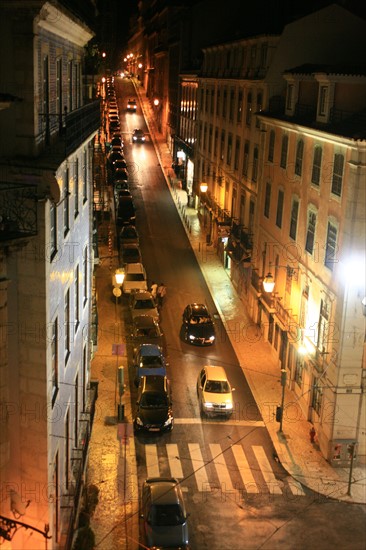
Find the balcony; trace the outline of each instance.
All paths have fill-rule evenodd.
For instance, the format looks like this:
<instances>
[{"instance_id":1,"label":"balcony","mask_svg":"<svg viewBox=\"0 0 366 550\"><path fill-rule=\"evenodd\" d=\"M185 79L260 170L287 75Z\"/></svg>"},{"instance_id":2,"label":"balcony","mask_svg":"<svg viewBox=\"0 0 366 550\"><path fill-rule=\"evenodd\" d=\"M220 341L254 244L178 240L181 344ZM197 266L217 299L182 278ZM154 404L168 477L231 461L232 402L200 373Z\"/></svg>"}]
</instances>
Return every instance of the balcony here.
<instances>
[{"instance_id":1,"label":"balcony","mask_svg":"<svg viewBox=\"0 0 366 550\"><path fill-rule=\"evenodd\" d=\"M72 153L95 132L97 132L101 124L101 107L100 100L98 99L68 113L66 109L63 114L48 113L50 114L41 114L43 126L43 132L44 142L47 148L44 154L46 156L53 153L54 148L58 151L61 145L61 153L64 158L68 157Z\"/></svg>"},{"instance_id":2,"label":"balcony","mask_svg":"<svg viewBox=\"0 0 366 550\"><path fill-rule=\"evenodd\" d=\"M36 185L26 185L4 182L0 182L0 242L4 243L10 241L28 238L37 234L37 206Z\"/></svg>"}]
</instances>

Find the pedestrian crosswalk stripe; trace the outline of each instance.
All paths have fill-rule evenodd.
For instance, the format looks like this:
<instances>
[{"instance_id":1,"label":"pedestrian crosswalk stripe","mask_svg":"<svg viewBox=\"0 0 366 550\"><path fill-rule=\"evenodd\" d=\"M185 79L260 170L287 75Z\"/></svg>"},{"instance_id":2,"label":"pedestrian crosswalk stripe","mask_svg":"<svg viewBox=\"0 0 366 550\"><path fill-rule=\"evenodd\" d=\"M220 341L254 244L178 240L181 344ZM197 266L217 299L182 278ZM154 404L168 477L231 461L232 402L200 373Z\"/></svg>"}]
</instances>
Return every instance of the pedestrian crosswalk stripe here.
<instances>
[{"instance_id":1,"label":"pedestrian crosswalk stripe","mask_svg":"<svg viewBox=\"0 0 366 550\"><path fill-rule=\"evenodd\" d=\"M245 489L247 493L251 493L258 494L259 490L253 476L245 454L243 449L241 445L233 445L232 449L237 465L239 469L239 473L243 482Z\"/></svg>"},{"instance_id":2,"label":"pedestrian crosswalk stripe","mask_svg":"<svg viewBox=\"0 0 366 550\"><path fill-rule=\"evenodd\" d=\"M150 445L146 445L145 448L147 475L149 477L160 477L159 464L157 449L157 446L154 444Z\"/></svg>"},{"instance_id":3,"label":"pedestrian crosswalk stripe","mask_svg":"<svg viewBox=\"0 0 366 550\"><path fill-rule=\"evenodd\" d=\"M199 492L206 492L209 488L208 478L206 473L204 460L203 461L199 443L189 443L188 446L196 481Z\"/></svg>"},{"instance_id":4,"label":"pedestrian crosswalk stripe","mask_svg":"<svg viewBox=\"0 0 366 550\"><path fill-rule=\"evenodd\" d=\"M213 458L213 462L215 466L218 477L220 481L221 489L223 492L230 491L234 491L230 475L225 461L223 452L220 444L210 444L209 446Z\"/></svg>"},{"instance_id":5,"label":"pedestrian crosswalk stripe","mask_svg":"<svg viewBox=\"0 0 366 550\"><path fill-rule=\"evenodd\" d=\"M275 476L263 448L259 446L253 446L252 448L259 465L262 474L271 494L282 494L282 490L280 486L278 481Z\"/></svg>"},{"instance_id":6,"label":"pedestrian crosswalk stripe","mask_svg":"<svg viewBox=\"0 0 366 550\"><path fill-rule=\"evenodd\" d=\"M169 463L171 476L179 479L184 477L183 474L181 463L179 456L178 447L176 444L166 444Z\"/></svg>"},{"instance_id":7,"label":"pedestrian crosswalk stripe","mask_svg":"<svg viewBox=\"0 0 366 550\"><path fill-rule=\"evenodd\" d=\"M291 478L288 483L288 485L292 494L296 496L302 495L303 497L305 494L305 493L301 485L298 481L293 478Z\"/></svg>"},{"instance_id":8,"label":"pedestrian crosswalk stripe","mask_svg":"<svg viewBox=\"0 0 366 550\"><path fill-rule=\"evenodd\" d=\"M265 427L264 421L255 421L237 420L233 419L229 420L216 420L207 418L203 419L199 418L200 417L194 418L178 418L174 417L174 425L182 424L183 425L188 424L192 425L193 424L210 425L233 426L238 426L243 427L241 426L254 427Z\"/></svg>"}]
</instances>

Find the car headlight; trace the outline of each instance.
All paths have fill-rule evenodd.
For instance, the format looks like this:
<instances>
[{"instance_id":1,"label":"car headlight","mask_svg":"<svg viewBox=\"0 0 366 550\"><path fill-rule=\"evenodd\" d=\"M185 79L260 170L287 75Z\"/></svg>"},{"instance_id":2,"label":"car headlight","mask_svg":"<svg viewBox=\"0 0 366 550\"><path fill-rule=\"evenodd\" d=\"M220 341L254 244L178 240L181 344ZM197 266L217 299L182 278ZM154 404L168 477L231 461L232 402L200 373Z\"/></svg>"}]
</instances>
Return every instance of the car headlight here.
<instances>
[{"instance_id":1,"label":"car headlight","mask_svg":"<svg viewBox=\"0 0 366 550\"><path fill-rule=\"evenodd\" d=\"M171 424L173 420L173 418L171 416L165 421L164 426L165 427L171 425Z\"/></svg>"},{"instance_id":2,"label":"car headlight","mask_svg":"<svg viewBox=\"0 0 366 550\"><path fill-rule=\"evenodd\" d=\"M208 409L212 409L213 407L213 403L211 402L205 402L204 405L205 408Z\"/></svg>"},{"instance_id":3,"label":"car headlight","mask_svg":"<svg viewBox=\"0 0 366 550\"><path fill-rule=\"evenodd\" d=\"M209 340L212 341L216 340L215 339L215 336L210 336Z\"/></svg>"},{"instance_id":4,"label":"car headlight","mask_svg":"<svg viewBox=\"0 0 366 550\"><path fill-rule=\"evenodd\" d=\"M143 426L143 424L142 420L138 417L136 417L136 422L139 426Z\"/></svg>"},{"instance_id":5,"label":"car headlight","mask_svg":"<svg viewBox=\"0 0 366 550\"><path fill-rule=\"evenodd\" d=\"M226 403L226 409L233 409L233 404L231 403Z\"/></svg>"},{"instance_id":6,"label":"car headlight","mask_svg":"<svg viewBox=\"0 0 366 550\"><path fill-rule=\"evenodd\" d=\"M189 335L189 339L191 340L195 340L195 336L191 335Z\"/></svg>"}]
</instances>

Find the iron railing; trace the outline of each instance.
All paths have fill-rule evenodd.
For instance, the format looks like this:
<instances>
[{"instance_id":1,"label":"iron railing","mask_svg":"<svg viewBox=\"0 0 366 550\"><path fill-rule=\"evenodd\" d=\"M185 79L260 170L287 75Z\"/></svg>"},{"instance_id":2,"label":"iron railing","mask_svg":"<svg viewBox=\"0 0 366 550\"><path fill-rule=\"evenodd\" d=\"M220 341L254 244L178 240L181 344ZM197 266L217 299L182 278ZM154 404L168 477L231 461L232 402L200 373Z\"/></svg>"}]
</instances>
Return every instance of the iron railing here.
<instances>
[{"instance_id":1,"label":"iron railing","mask_svg":"<svg viewBox=\"0 0 366 550\"><path fill-rule=\"evenodd\" d=\"M33 236L37 235L37 207L36 186L5 182L0 182L0 242L10 241L16 239Z\"/></svg>"}]
</instances>

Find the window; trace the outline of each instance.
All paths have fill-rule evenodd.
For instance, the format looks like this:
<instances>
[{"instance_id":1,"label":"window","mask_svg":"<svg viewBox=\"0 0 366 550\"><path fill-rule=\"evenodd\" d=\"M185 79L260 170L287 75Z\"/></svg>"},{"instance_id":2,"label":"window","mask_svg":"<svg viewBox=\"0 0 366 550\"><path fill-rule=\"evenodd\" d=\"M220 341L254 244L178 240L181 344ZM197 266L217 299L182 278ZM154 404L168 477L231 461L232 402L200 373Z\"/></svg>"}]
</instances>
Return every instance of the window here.
<instances>
[{"instance_id":1,"label":"window","mask_svg":"<svg viewBox=\"0 0 366 550\"><path fill-rule=\"evenodd\" d=\"M264 215L265 217L269 218L270 210L271 190L271 185L268 181L266 184L265 198L264 211Z\"/></svg>"},{"instance_id":2,"label":"window","mask_svg":"<svg viewBox=\"0 0 366 550\"><path fill-rule=\"evenodd\" d=\"M59 505L60 501L59 482L59 455L57 451L53 463L52 489L53 491L52 499L50 499L53 505L53 523L52 536L54 541L57 542L59 541Z\"/></svg>"},{"instance_id":3,"label":"window","mask_svg":"<svg viewBox=\"0 0 366 550\"><path fill-rule=\"evenodd\" d=\"M220 106L221 94L220 90L217 90L216 101L216 116L219 116L220 112Z\"/></svg>"},{"instance_id":4,"label":"window","mask_svg":"<svg viewBox=\"0 0 366 550\"><path fill-rule=\"evenodd\" d=\"M282 137L281 154L280 164L281 168L282 168L286 169L287 165L288 144L288 136L286 135Z\"/></svg>"},{"instance_id":5,"label":"window","mask_svg":"<svg viewBox=\"0 0 366 550\"><path fill-rule=\"evenodd\" d=\"M225 138L225 132L223 129L221 132L220 155L220 159L223 160L224 160L224 156Z\"/></svg>"},{"instance_id":6,"label":"window","mask_svg":"<svg viewBox=\"0 0 366 550\"><path fill-rule=\"evenodd\" d=\"M344 156L341 154L335 154L334 157L333 171L332 182L332 187L331 189L332 193L340 197L342 190L343 173L344 161Z\"/></svg>"},{"instance_id":7,"label":"window","mask_svg":"<svg viewBox=\"0 0 366 550\"><path fill-rule=\"evenodd\" d=\"M56 255L57 253L57 210L56 206L54 202L50 202L50 256L50 260L51 262Z\"/></svg>"},{"instance_id":8,"label":"window","mask_svg":"<svg viewBox=\"0 0 366 550\"><path fill-rule=\"evenodd\" d=\"M301 138L297 143L296 151L295 168L295 174L299 176L303 175L302 174L303 155L304 151L304 142Z\"/></svg>"},{"instance_id":9,"label":"window","mask_svg":"<svg viewBox=\"0 0 366 550\"><path fill-rule=\"evenodd\" d=\"M251 122L252 106L252 94L250 93L248 93L247 98L246 117L246 125L249 126L250 126Z\"/></svg>"},{"instance_id":10,"label":"window","mask_svg":"<svg viewBox=\"0 0 366 550\"><path fill-rule=\"evenodd\" d=\"M262 110L263 106L263 98L262 93L258 93L257 96L257 105L256 110L259 114ZM260 126L260 122L259 117L256 117L256 127L259 128Z\"/></svg>"},{"instance_id":11,"label":"window","mask_svg":"<svg viewBox=\"0 0 366 550\"><path fill-rule=\"evenodd\" d=\"M217 153L218 139L218 129L216 126L215 130L214 139L214 156L217 157Z\"/></svg>"},{"instance_id":12,"label":"window","mask_svg":"<svg viewBox=\"0 0 366 550\"><path fill-rule=\"evenodd\" d=\"M250 200L249 207L249 231L252 232L253 232L254 224L255 204L253 200L252 200Z\"/></svg>"},{"instance_id":13,"label":"window","mask_svg":"<svg viewBox=\"0 0 366 550\"><path fill-rule=\"evenodd\" d=\"M269 162L273 162L274 158L274 154L275 138L275 132L272 130L271 130L269 138L268 156L268 160Z\"/></svg>"},{"instance_id":14,"label":"window","mask_svg":"<svg viewBox=\"0 0 366 550\"><path fill-rule=\"evenodd\" d=\"M239 90L238 100L237 111L237 123L240 123L242 120L242 112L243 94L243 90Z\"/></svg>"},{"instance_id":15,"label":"window","mask_svg":"<svg viewBox=\"0 0 366 550\"><path fill-rule=\"evenodd\" d=\"M276 217L276 224L280 229L282 226L283 206L284 202L284 191L280 189L278 192L277 208Z\"/></svg>"},{"instance_id":16,"label":"window","mask_svg":"<svg viewBox=\"0 0 366 550\"><path fill-rule=\"evenodd\" d=\"M321 169L322 153L322 149L320 146L316 146L314 150L313 159L313 163L311 181L313 184L318 185L320 184L320 173Z\"/></svg>"},{"instance_id":17,"label":"window","mask_svg":"<svg viewBox=\"0 0 366 550\"><path fill-rule=\"evenodd\" d=\"M288 110L292 110L293 106L294 90L294 85L292 84L288 84L287 89L287 96L286 109Z\"/></svg>"},{"instance_id":18,"label":"window","mask_svg":"<svg viewBox=\"0 0 366 550\"><path fill-rule=\"evenodd\" d=\"M326 109L328 93L328 87L326 86L322 86L320 87L319 100L319 112L318 114L323 116L326 115Z\"/></svg>"},{"instance_id":19,"label":"window","mask_svg":"<svg viewBox=\"0 0 366 550\"><path fill-rule=\"evenodd\" d=\"M65 485L66 492L69 488L70 476L70 419L69 410L68 408L65 418L65 431L64 462Z\"/></svg>"},{"instance_id":20,"label":"window","mask_svg":"<svg viewBox=\"0 0 366 550\"><path fill-rule=\"evenodd\" d=\"M83 153L83 203L87 202L87 197L88 199L87 192L88 185L87 178L87 150L85 149Z\"/></svg>"},{"instance_id":21,"label":"window","mask_svg":"<svg viewBox=\"0 0 366 550\"><path fill-rule=\"evenodd\" d=\"M62 126L63 103L62 72L62 59L58 58L56 61L56 103L57 113L59 116L59 128L61 132Z\"/></svg>"},{"instance_id":22,"label":"window","mask_svg":"<svg viewBox=\"0 0 366 550\"><path fill-rule=\"evenodd\" d=\"M215 98L215 91L213 88L211 91L210 109L210 114L213 115L214 113L214 108L215 102L214 104Z\"/></svg>"},{"instance_id":23,"label":"window","mask_svg":"<svg viewBox=\"0 0 366 550\"><path fill-rule=\"evenodd\" d=\"M227 108L227 91L225 88L223 94L222 112L222 117L226 118Z\"/></svg>"},{"instance_id":24,"label":"window","mask_svg":"<svg viewBox=\"0 0 366 550\"><path fill-rule=\"evenodd\" d=\"M305 250L311 254L313 254L315 238L316 222L317 218L317 214L313 210L309 210L308 213L307 230L306 239Z\"/></svg>"},{"instance_id":25,"label":"window","mask_svg":"<svg viewBox=\"0 0 366 550\"><path fill-rule=\"evenodd\" d=\"M65 180L64 183L64 193L63 208L64 230L64 236L68 235L69 229L69 198L70 194L69 189L69 169L67 168L65 172L65 177L64 175Z\"/></svg>"},{"instance_id":26,"label":"window","mask_svg":"<svg viewBox=\"0 0 366 550\"><path fill-rule=\"evenodd\" d=\"M289 236L294 240L296 240L297 228L298 219L299 205L299 201L297 198L293 198L292 203L291 213L290 224Z\"/></svg>"},{"instance_id":27,"label":"window","mask_svg":"<svg viewBox=\"0 0 366 550\"><path fill-rule=\"evenodd\" d=\"M74 306L75 312L74 310L75 330L75 334L77 331L80 323L79 298L79 266L77 266L75 270L74 291Z\"/></svg>"},{"instance_id":28,"label":"window","mask_svg":"<svg viewBox=\"0 0 366 550\"><path fill-rule=\"evenodd\" d=\"M85 411L86 406L86 402L87 380L87 367L88 369L87 360L87 346L85 343L83 347L82 364L82 373L83 377L82 382L83 385L82 390L82 405L83 409L81 410ZM85 338L83 334L83 338L85 342ZM83 332L84 334L84 329L85 327L84 325Z\"/></svg>"},{"instance_id":29,"label":"window","mask_svg":"<svg viewBox=\"0 0 366 550\"><path fill-rule=\"evenodd\" d=\"M65 366L70 356L71 348L70 313L70 289L68 289L65 295L64 312L64 348Z\"/></svg>"},{"instance_id":30,"label":"window","mask_svg":"<svg viewBox=\"0 0 366 550\"><path fill-rule=\"evenodd\" d=\"M227 165L231 166L232 154L232 145L233 137L231 133L228 134L227 151L227 156L226 161Z\"/></svg>"},{"instance_id":31,"label":"window","mask_svg":"<svg viewBox=\"0 0 366 550\"><path fill-rule=\"evenodd\" d=\"M44 120L46 128L49 132L49 59L47 55L43 58L43 110L42 115L44 116Z\"/></svg>"},{"instance_id":32,"label":"window","mask_svg":"<svg viewBox=\"0 0 366 550\"><path fill-rule=\"evenodd\" d=\"M245 195L243 194L241 194L240 199L240 211L239 215L240 223L241 225L245 225Z\"/></svg>"},{"instance_id":33,"label":"window","mask_svg":"<svg viewBox=\"0 0 366 550\"><path fill-rule=\"evenodd\" d=\"M243 175L247 177L248 176L249 162L249 148L250 146L249 141L246 141L244 147L243 169Z\"/></svg>"},{"instance_id":34,"label":"window","mask_svg":"<svg viewBox=\"0 0 366 550\"><path fill-rule=\"evenodd\" d=\"M311 405L312 407L319 416L320 414L321 406L322 402L323 390L319 379L314 379L312 401Z\"/></svg>"},{"instance_id":35,"label":"window","mask_svg":"<svg viewBox=\"0 0 366 550\"><path fill-rule=\"evenodd\" d=\"M58 390L59 377L58 372L58 319L56 318L51 326L51 365L52 387L52 406L53 406L57 396Z\"/></svg>"},{"instance_id":36,"label":"window","mask_svg":"<svg viewBox=\"0 0 366 550\"><path fill-rule=\"evenodd\" d=\"M75 379L74 394L74 444L77 449L78 446L78 421L79 411L78 407L79 399L79 376L77 375Z\"/></svg>"},{"instance_id":37,"label":"window","mask_svg":"<svg viewBox=\"0 0 366 550\"><path fill-rule=\"evenodd\" d=\"M235 92L233 88L230 91L230 95L229 114L229 120L232 121L234 120L234 115L235 97Z\"/></svg>"},{"instance_id":38,"label":"window","mask_svg":"<svg viewBox=\"0 0 366 550\"><path fill-rule=\"evenodd\" d=\"M304 359L298 353L297 355L295 369L295 381L297 385L301 388L302 386L303 379Z\"/></svg>"},{"instance_id":39,"label":"window","mask_svg":"<svg viewBox=\"0 0 366 550\"><path fill-rule=\"evenodd\" d=\"M209 127L208 150L209 151L207 152L212 153L212 146L213 128L211 124Z\"/></svg>"},{"instance_id":40,"label":"window","mask_svg":"<svg viewBox=\"0 0 366 550\"><path fill-rule=\"evenodd\" d=\"M333 271L334 265L338 260L336 259L337 243L337 227L334 223L328 222L327 233L327 237L325 255L324 263L327 268Z\"/></svg>"},{"instance_id":41,"label":"window","mask_svg":"<svg viewBox=\"0 0 366 550\"><path fill-rule=\"evenodd\" d=\"M84 282L83 289L84 287L83 302L84 308L86 304L88 299L88 254L87 247L85 247L83 257L83 274Z\"/></svg>"},{"instance_id":42,"label":"window","mask_svg":"<svg viewBox=\"0 0 366 550\"><path fill-rule=\"evenodd\" d=\"M318 328L317 343L317 347L322 353L326 351L328 340L329 329L330 309L330 304L328 300L323 300L322 298L320 305L319 319Z\"/></svg>"},{"instance_id":43,"label":"window","mask_svg":"<svg viewBox=\"0 0 366 550\"><path fill-rule=\"evenodd\" d=\"M234 165L234 169L237 171L239 168L239 159L241 142L240 141L240 137L236 137L235 146L235 152Z\"/></svg>"},{"instance_id":44,"label":"window","mask_svg":"<svg viewBox=\"0 0 366 550\"><path fill-rule=\"evenodd\" d=\"M75 219L78 216L79 212L79 159L77 158L75 159L74 172L74 215Z\"/></svg>"},{"instance_id":45,"label":"window","mask_svg":"<svg viewBox=\"0 0 366 550\"><path fill-rule=\"evenodd\" d=\"M73 62L69 60L68 67L68 87L69 111L70 113L73 109Z\"/></svg>"},{"instance_id":46,"label":"window","mask_svg":"<svg viewBox=\"0 0 366 550\"><path fill-rule=\"evenodd\" d=\"M257 182L258 172L258 147L254 147L253 154L253 159L252 176L252 180L253 182Z\"/></svg>"}]
</instances>

